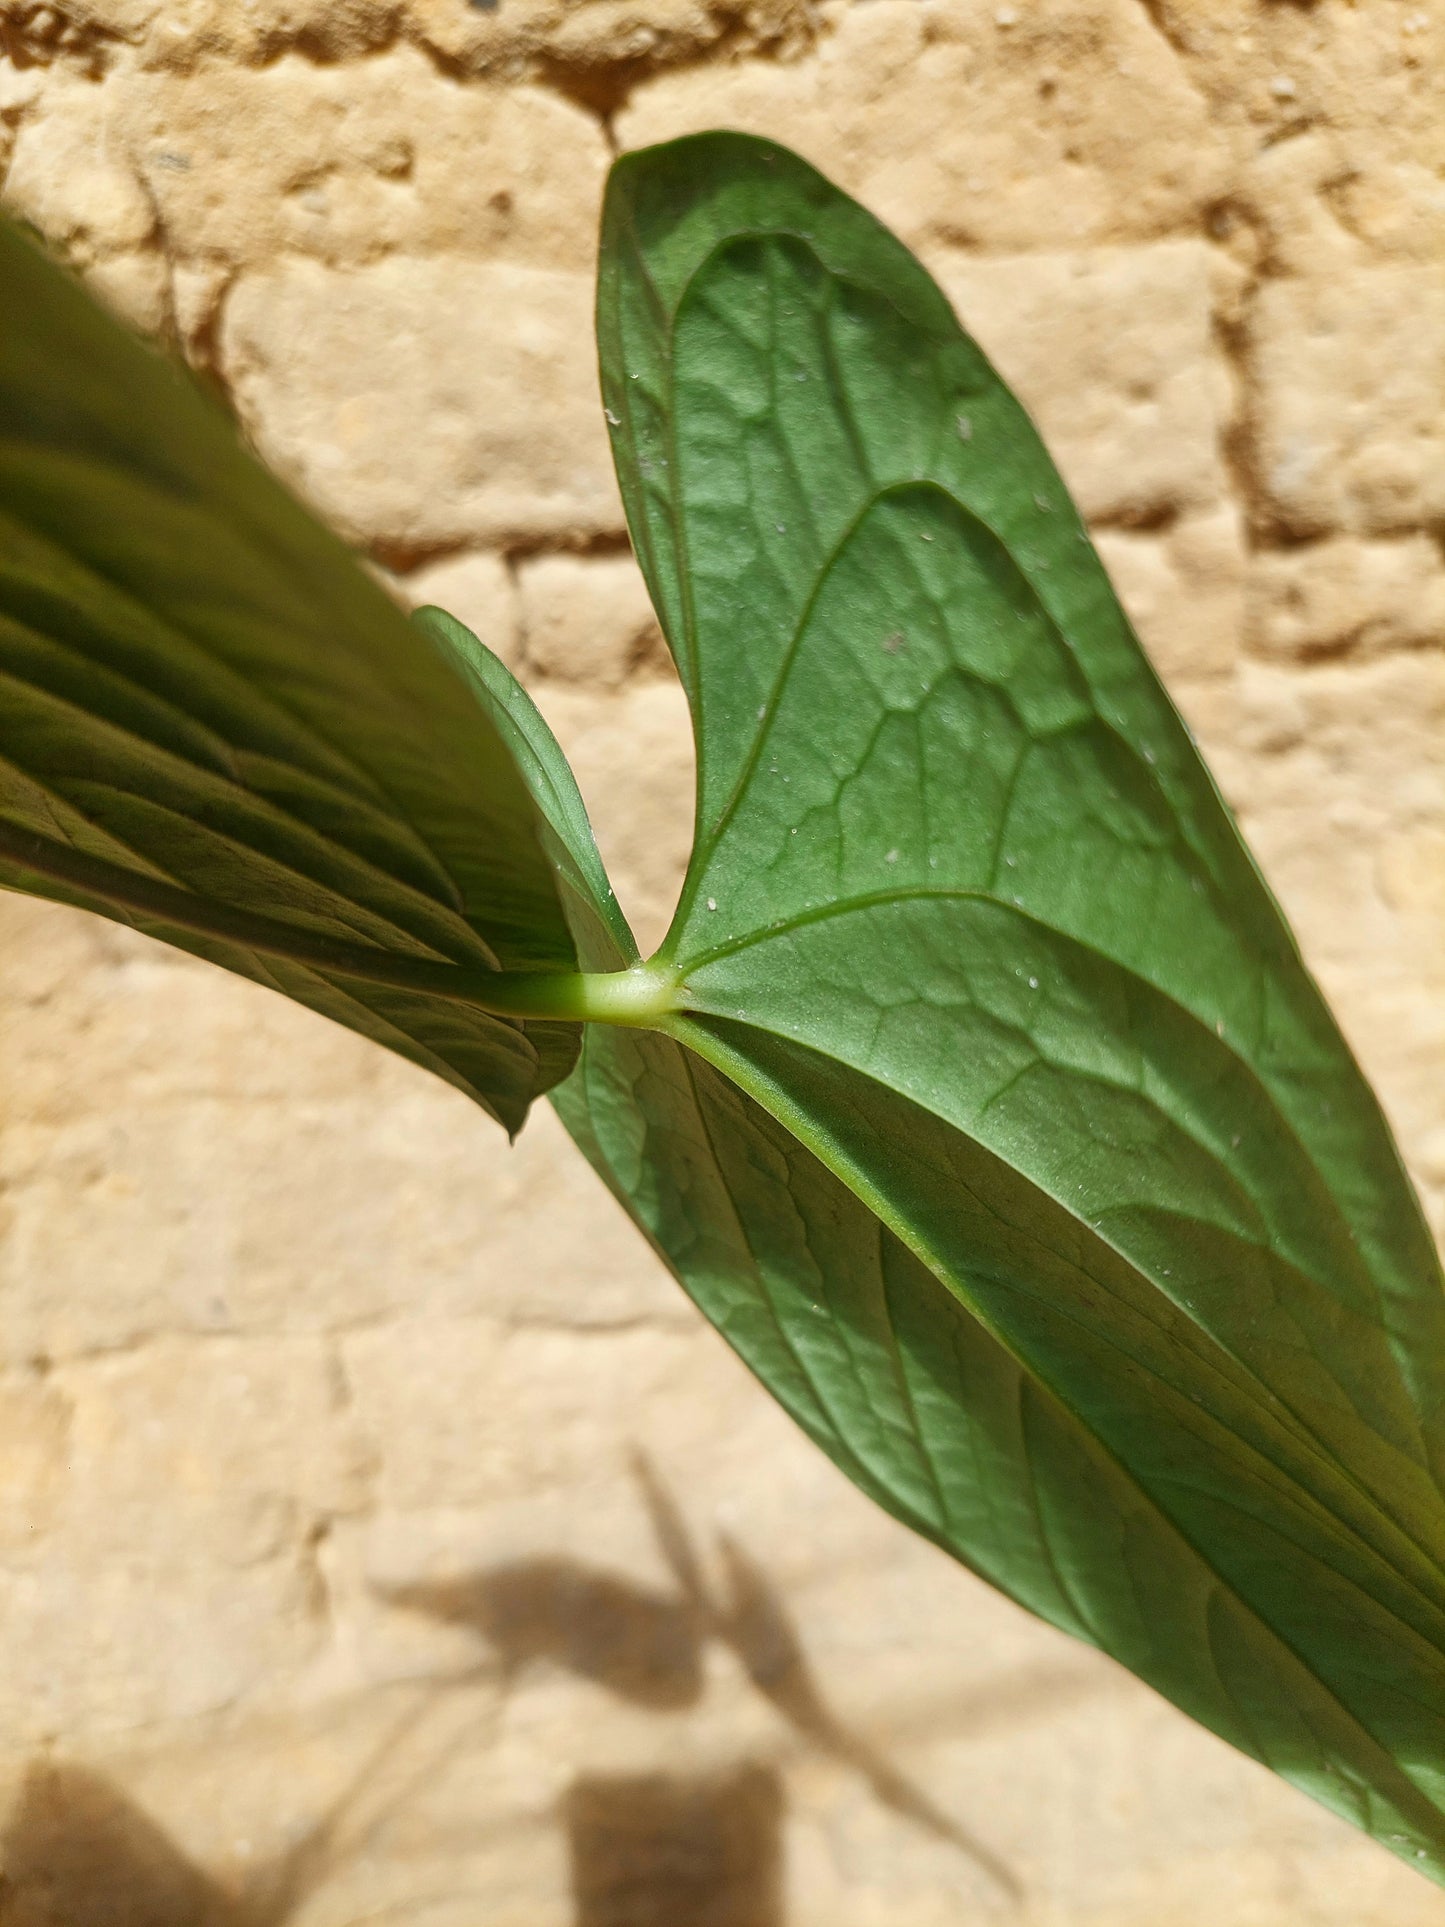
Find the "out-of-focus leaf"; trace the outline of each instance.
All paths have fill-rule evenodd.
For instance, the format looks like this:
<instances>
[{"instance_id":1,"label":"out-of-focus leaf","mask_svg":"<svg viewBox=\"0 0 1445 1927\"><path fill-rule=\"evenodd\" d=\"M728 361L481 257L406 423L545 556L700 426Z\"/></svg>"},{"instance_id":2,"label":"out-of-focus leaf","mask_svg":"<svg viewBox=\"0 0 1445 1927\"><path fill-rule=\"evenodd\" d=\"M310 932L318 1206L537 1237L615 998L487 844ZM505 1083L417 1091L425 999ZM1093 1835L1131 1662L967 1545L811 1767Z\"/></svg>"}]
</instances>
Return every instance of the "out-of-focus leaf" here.
<instances>
[{"instance_id":1,"label":"out-of-focus leaf","mask_svg":"<svg viewBox=\"0 0 1445 1927\"><path fill-rule=\"evenodd\" d=\"M125 332L17 230L0 222L0 883L95 908L273 986L441 1074L515 1130L533 1097L565 1075L577 1055L577 1025L504 1018L404 980L455 965L470 973L573 970L574 949L526 786L489 716L452 665L415 630L339 544L244 452L229 424L181 372ZM378 984L324 963L352 952L399 981Z\"/></svg>"}]
</instances>

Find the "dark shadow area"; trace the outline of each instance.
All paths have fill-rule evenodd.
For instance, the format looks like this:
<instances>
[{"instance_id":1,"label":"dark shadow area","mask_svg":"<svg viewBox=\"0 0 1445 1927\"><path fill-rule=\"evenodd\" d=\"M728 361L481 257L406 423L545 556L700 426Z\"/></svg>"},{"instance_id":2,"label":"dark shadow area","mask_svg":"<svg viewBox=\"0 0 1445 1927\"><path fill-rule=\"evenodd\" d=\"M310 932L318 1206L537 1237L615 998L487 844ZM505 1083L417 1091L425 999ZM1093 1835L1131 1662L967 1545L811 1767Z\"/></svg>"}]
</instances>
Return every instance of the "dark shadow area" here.
<instances>
[{"instance_id":1,"label":"dark shadow area","mask_svg":"<svg viewBox=\"0 0 1445 1927\"><path fill-rule=\"evenodd\" d=\"M738 1543L720 1534L709 1574L678 1504L652 1466L639 1456L633 1471L672 1586L642 1586L576 1560L540 1558L388 1590L393 1602L474 1633L489 1651L479 1664L512 1672L545 1660L659 1716L699 1703L709 1643L727 1648L800 1745L855 1773L882 1805L925 1834L952 1846L1014 1902L1023 1890L1013 1871L835 1712L808 1657L801 1631L774 1581ZM205 1872L139 1807L100 1773L60 1759L32 1766L0 1839L0 1927L286 1927L327 1880L372 1844L378 1831L444 1763L426 1722L467 1671L431 1683L384 1735L334 1802L282 1853L251 1868L239 1887L227 1887ZM572 1786L562 1809L580 1927L782 1927L784 1786L777 1768L757 1761L714 1774L588 1775ZM1060 1680L1029 1677L956 1703L963 1724L1010 1716L1014 1699L1062 1690Z\"/></svg>"},{"instance_id":2,"label":"dark shadow area","mask_svg":"<svg viewBox=\"0 0 1445 1927\"><path fill-rule=\"evenodd\" d=\"M689 1777L658 1775L580 1779L566 1797L565 1814L578 1927L782 1927L781 1786L775 1771L751 1764L726 1775Z\"/></svg>"},{"instance_id":3,"label":"dark shadow area","mask_svg":"<svg viewBox=\"0 0 1445 1927\"><path fill-rule=\"evenodd\" d=\"M364 1851L378 1828L402 1805L415 1783L438 1764L433 1754L403 1786L378 1803L372 1798L379 1778L393 1764L396 1751L419 1730L438 1695L429 1694L412 1706L390 1729L337 1799L283 1852L251 1868L238 1889L227 1889L198 1867L152 1818L101 1773L62 1759L32 1764L0 1838L0 1927L286 1927L310 1896L352 1856Z\"/></svg>"},{"instance_id":4,"label":"dark shadow area","mask_svg":"<svg viewBox=\"0 0 1445 1927\"><path fill-rule=\"evenodd\" d=\"M880 1803L927 1833L958 1848L1011 1899L1020 1901L1024 1889L1013 1871L919 1789L877 1749L847 1727L832 1710L807 1659L799 1631L780 1593L755 1561L725 1533L718 1536L723 1586L721 1599L710 1597L685 1521L673 1497L649 1462L639 1453L632 1464L657 1540L681 1591L706 1629L737 1656L753 1685L804 1741L826 1756L860 1774Z\"/></svg>"},{"instance_id":5,"label":"dark shadow area","mask_svg":"<svg viewBox=\"0 0 1445 1927\"><path fill-rule=\"evenodd\" d=\"M161 1829L102 1776L62 1762L32 1766L0 1845L0 1922L5 1927L221 1927L235 1918L226 1895L192 1865Z\"/></svg>"},{"instance_id":6,"label":"dark shadow area","mask_svg":"<svg viewBox=\"0 0 1445 1927\"><path fill-rule=\"evenodd\" d=\"M921 1830L958 1848L1012 1900L1022 1900L1023 1888L1013 1871L922 1791L878 1750L842 1723L825 1700L783 1602L759 1567L725 1535L719 1540L728 1594L717 1623L717 1633L735 1652L753 1684L807 1743L864 1778L878 1802Z\"/></svg>"},{"instance_id":7,"label":"dark shadow area","mask_svg":"<svg viewBox=\"0 0 1445 1927\"><path fill-rule=\"evenodd\" d=\"M675 1585L671 1594L635 1586L582 1563L551 1557L388 1590L391 1600L479 1634L508 1673L527 1661L546 1659L655 1711L679 1710L701 1698L705 1645L715 1640L733 1652L752 1683L804 1744L859 1775L882 1805L924 1832L953 1846L1012 1900L1022 1899L1022 1886L1014 1872L833 1711L807 1658L802 1636L780 1593L753 1558L725 1534L716 1543L721 1585L712 1588L682 1510L650 1462L638 1453L632 1467L656 1540ZM632 1790L643 1808L662 1810L675 1783L666 1779L586 1782L586 1786ZM677 1783L700 1839L707 1828L701 1813L710 1782ZM617 1791L607 1793L619 1842L625 1836ZM578 1888L581 1927L614 1917L587 1911ZM666 1914L679 1927L692 1927L692 1914ZM575 1858L578 1821L568 1809ZM625 1868L618 1861L617 1879L625 1884ZM628 1918L651 1921L645 1910ZM716 1818L720 1838L728 1829Z\"/></svg>"},{"instance_id":8,"label":"dark shadow area","mask_svg":"<svg viewBox=\"0 0 1445 1927\"><path fill-rule=\"evenodd\" d=\"M483 1636L508 1674L529 1661L546 1658L636 1704L662 1711L693 1705L701 1693L701 1642L687 1601L642 1588L578 1563L560 1559L541 1559L510 1564L449 1580L398 1587L387 1592L388 1599Z\"/></svg>"}]
</instances>

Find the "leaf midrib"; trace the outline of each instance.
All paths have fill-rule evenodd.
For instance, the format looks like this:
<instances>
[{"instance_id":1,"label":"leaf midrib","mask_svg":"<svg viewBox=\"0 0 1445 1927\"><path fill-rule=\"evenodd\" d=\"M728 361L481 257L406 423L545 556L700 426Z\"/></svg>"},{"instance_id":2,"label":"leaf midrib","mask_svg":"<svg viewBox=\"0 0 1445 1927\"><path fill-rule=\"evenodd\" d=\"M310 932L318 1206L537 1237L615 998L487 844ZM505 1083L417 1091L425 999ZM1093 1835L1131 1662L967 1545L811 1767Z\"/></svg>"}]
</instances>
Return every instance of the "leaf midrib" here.
<instances>
[{"instance_id":1,"label":"leaf midrib","mask_svg":"<svg viewBox=\"0 0 1445 1927\"><path fill-rule=\"evenodd\" d=\"M1097 1435L1065 1394L1045 1379L981 1310L969 1303L965 1307L1013 1361L1022 1378L1046 1391L1137 1494L1139 1502L1188 1550L1212 1589L1228 1595L1269 1640L1285 1651L1400 1781L1430 1820L1427 1835L1438 1839L1445 1817L1401 1767L1388 1750L1306 1658L1213 1565L1184 1530L1141 1485L1132 1469ZM754 1072L747 1060L710 1034L690 1029L681 1041L726 1073L794 1135L894 1233L947 1289L947 1269L889 1205L884 1197L809 1114L797 1109ZM1231 1706L1237 1702L1216 1666L1217 1682ZM707 1049L699 1048L698 1035L706 1037ZM1407 1627L1425 1645L1424 1636ZM1245 1730L1250 1723L1240 1714Z\"/></svg>"},{"instance_id":2,"label":"leaf midrib","mask_svg":"<svg viewBox=\"0 0 1445 1927\"><path fill-rule=\"evenodd\" d=\"M1165 987L1091 941L1052 922L1035 911L989 890L920 885L902 886L816 906L692 958L679 960L694 1010L709 1010L705 986L699 988L695 977L709 965L830 920L907 902L952 901L983 903L1031 925L1045 935L1073 947L1124 973L1176 1012L1180 1018L1207 1035L1213 1048L1222 1048L1264 1102L1317 1181L1351 1250L1349 1223L1312 1150L1252 1060L1240 1051L1228 1034L1214 1026ZM818 1048L816 1040L749 1012L744 1020L810 1048ZM1379 1285L1369 1267L1360 1262L1359 1277L1375 1295L1382 1330L1393 1339ZM946 1116L926 1096L911 1092L907 1095L951 1128L967 1129L958 1119ZM712 1014L735 1019L739 1014L736 1008L712 1005ZM1215 1150L1191 1134L1191 1139L1217 1163ZM1054 1199L1082 1225L1086 1223L1063 1199ZM1422 1430L1419 1439L1422 1455L1426 1447ZM1428 1455L1419 1462L1428 1471ZM1186 1128L1171 1116L1175 1128Z\"/></svg>"},{"instance_id":3,"label":"leaf midrib","mask_svg":"<svg viewBox=\"0 0 1445 1927\"><path fill-rule=\"evenodd\" d=\"M1190 1306L1163 1292L1167 1302L1197 1330L1211 1347L1217 1347L1241 1374L1298 1449L1321 1469L1327 1486L1337 1481L1363 1505L1367 1530L1336 1511L1335 1504L1308 1485L1302 1488L1309 1502L1357 1545L1368 1549L1424 1606L1431 1616L1445 1614L1445 1601L1436 1602L1420 1580L1399 1564L1398 1548L1407 1549L1424 1573L1445 1580L1445 1567L1435 1553L1389 1512L1383 1501L1362 1484L1352 1469L1287 1397L1259 1378L1257 1371L1214 1335ZM1076 1224L1088 1242L1107 1251L1154 1290L1160 1290L1158 1284L1109 1238L1036 1179L1027 1179ZM1156 1369L1132 1349L1113 1347L1177 1398L1187 1396L1158 1375ZM1210 1419L1254 1457L1264 1459L1262 1451L1240 1435L1224 1417L1211 1408ZM941 1257L936 1259L900 1231L899 1235L935 1276L943 1277L949 1267ZM1247 1387L1233 1382L1205 1355L1190 1353L1197 1367L1220 1379L1238 1397ZM1374 1537L1382 1521L1398 1545L1395 1555L1387 1551ZM1112 1299L1117 1295L1107 1281L1091 1270L1085 1274L1094 1287ZM697 1029L684 1018L676 1034L696 1047ZM1129 1306L1133 1315L1149 1318L1143 1306ZM939 1120L965 1137L969 1134L947 1119ZM789 1038L811 1050L818 1047L804 1038ZM813 1140L806 1131L796 1132L811 1148ZM1417 1463L1417 1469L1429 1475L1429 1465ZM1313 1276L1302 1267L1295 1266L1306 1279ZM1396 1450L1387 1439L1380 1440L1387 1449ZM811 1118L812 1114L799 1111L798 1116ZM796 1128L780 1117L787 1128ZM736 1021L729 1013L718 1013Z\"/></svg>"}]
</instances>

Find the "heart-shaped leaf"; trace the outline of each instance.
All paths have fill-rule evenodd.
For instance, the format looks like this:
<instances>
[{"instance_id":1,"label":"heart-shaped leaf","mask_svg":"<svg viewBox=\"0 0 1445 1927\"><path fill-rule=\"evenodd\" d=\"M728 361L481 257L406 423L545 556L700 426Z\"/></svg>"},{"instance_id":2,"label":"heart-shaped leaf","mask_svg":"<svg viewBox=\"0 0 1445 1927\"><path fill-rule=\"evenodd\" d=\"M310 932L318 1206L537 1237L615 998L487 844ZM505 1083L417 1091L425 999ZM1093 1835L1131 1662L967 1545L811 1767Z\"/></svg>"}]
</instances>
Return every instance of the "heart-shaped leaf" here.
<instances>
[{"instance_id":1,"label":"heart-shaped leaf","mask_svg":"<svg viewBox=\"0 0 1445 1927\"><path fill-rule=\"evenodd\" d=\"M564 1076L577 1056L576 1024L492 1015L461 992L496 973L572 972L575 952L527 787L485 709L458 674L323 529L244 451L226 419L184 376L101 311L16 228L0 227L0 882L102 911L275 987L441 1074L515 1130L533 1097Z\"/></svg>"},{"instance_id":2,"label":"heart-shaped leaf","mask_svg":"<svg viewBox=\"0 0 1445 1927\"><path fill-rule=\"evenodd\" d=\"M608 190L599 314L605 396L633 538L692 703L699 762L697 843L676 920L660 955L687 1010L668 1030L737 1090L644 1040L600 1037L559 1099L585 1143L711 1317L836 1459L891 1506L1026 1604L1112 1653L1188 1711L1439 1877L1445 1874L1445 1297L1436 1255L1384 1122L1182 725L1145 660L1038 436L918 263L865 212L784 149L714 134L623 158Z\"/></svg>"}]
</instances>

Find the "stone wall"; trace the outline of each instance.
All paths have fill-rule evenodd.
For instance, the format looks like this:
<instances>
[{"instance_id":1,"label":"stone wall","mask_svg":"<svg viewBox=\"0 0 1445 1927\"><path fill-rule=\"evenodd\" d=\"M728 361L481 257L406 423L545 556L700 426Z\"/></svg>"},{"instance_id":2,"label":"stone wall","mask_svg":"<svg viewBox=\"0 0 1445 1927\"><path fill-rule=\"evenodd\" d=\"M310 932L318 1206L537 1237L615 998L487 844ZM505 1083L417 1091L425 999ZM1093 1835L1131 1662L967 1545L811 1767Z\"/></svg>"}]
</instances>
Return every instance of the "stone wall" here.
<instances>
[{"instance_id":1,"label":"stone wall","mask_svg":"<svg viewBox=\"0 0 1445 1927\"><path fill-rule=\"evenodd\" d=\"M275 998L107 925L12 898L0 902L0 1915L8 1927L472 1927L959 1927L1417 1927L1445 1921L1445 1898L1091 1654L1037 1625L873 1511L786 1423L690 1310L541 1111L514 1150L454 1092ZM228 392L261 451L412 597L447 603L522 669L574 758L642 937L661 934L689 839L689 754L683 710L628 553L599 415L589 325L597 200L612 150L713 123L781 136L862 197L924 255L1042 422L1150 648L1192 723L1392 1115L1438 1225L1445 1218L1445 12L1405 0L357 0L0 0L0 157L9 196L128 317L175 342Z\"/></svg>"}]
</instances>

